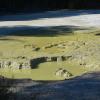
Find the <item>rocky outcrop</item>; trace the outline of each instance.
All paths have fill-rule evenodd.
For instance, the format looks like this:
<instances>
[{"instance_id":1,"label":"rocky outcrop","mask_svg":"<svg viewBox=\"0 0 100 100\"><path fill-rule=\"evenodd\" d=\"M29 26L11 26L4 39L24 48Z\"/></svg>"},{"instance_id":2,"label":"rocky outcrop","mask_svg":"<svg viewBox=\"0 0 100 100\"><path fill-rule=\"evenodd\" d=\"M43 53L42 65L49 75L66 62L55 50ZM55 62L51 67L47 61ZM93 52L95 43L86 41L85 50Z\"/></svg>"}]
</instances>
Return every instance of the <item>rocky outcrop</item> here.
<instances>
[{"instance_id":1,"label":"rocky outcrop","mask_svg":"<svg viewBox=\"0 0 100 100\"><path fill-rule=\"evenodd\" d=\"M73 56L60 55L46 55L48 56L43 56L32 59L30 61L31 68L37 68L40 63L51 62L57 62L66 61L72 57Z\"/></svg>"},{"instance_id":2,"label":"rocky outcrop","mask_svg":"<svg viewBox=\"0 0 100 100\"><path fill-rule=\"evenodd\" d=\"M30 65L30 63L28 61L24 62L12 61L14 60L10 61L4 60L5 61L0 61L0 68L4 68L15 69L22 69L31 68Z\"/></svg>"},{"instance_id":3,"label":"rocky outcrop","mask_svg":"<svg viewBox=\"0 0 100 100\"><path fill-rule=\"evenodd\" d=\"M94 70L100 68L100 44L97 44L98 41L89 40L89 41L85 42L87 41L65 41L57 43L52 43L45 46L42 48L47 49L54 48L54 47L59 48L65 51L60 53L54 54L47 54L43 53L43 55L39 56L39 54L35 55L37 56L32 58L32 55L31 57L19 56L14 59L9 59L11 58L6 59L2 58L0 60L0 68L4 68L17 69L34 68L37 68L39 64L47 62L58 62L67 61L71 63L76 63L80 66L85 67L83 68L88 68L90 70ZM41 48L39 48L33 45L24 45L24 49L28 48L30 47L32 51L36 51L35 52L41 49Z\"/></svg>"},{"instance_id":4,"label":"rocky outcrop","mask_svg":"<svg viewBox=\"0 0 100 100\"><path fill-rule=\"evenodd\" d=\"M64 77L62 78L67 79L73 76L70 72L65 69L61 68L60 68L56 71L55 75L58 77Z\"/></svg>"}]
</instances>

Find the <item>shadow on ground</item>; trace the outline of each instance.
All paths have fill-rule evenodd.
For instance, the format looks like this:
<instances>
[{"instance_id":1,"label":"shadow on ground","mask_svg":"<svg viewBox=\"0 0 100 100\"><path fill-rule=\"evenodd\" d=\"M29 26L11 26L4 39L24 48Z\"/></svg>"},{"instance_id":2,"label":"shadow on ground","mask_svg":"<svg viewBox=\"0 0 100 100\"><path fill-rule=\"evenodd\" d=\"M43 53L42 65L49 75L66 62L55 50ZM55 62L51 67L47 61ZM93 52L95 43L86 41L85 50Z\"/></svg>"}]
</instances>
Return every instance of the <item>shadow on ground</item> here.
<instances>
[{"instance_id":1,"label":"shadow on ground","mask_svg":"<svg viewBox=\"0 0 100 100\"><path fill-rule=\"evenodd\" d=\"M90 72L92 73L88 73L78 77L73 78L73 79L61 81L49 82L50 81L39 82L27 80L26 82L24 79L24 81L20 79L19 82L17 79L15 82L15 87L13 87L13 90L17 90L16 91L16 92L14 91L14 96L13 94L11 98L17 98L13 100L24 100L22 99L27 100L100 100L100 72Z\"/></svg>"},{"instance_id":2,"label":"shadow on ground","mask_svg":"<svg viewBox=\"0 0 100 100\"><path fill-rule=\"evenodd\" d=\"M97 73L91 73L85 74L79 77L74 78L70 80L67 80L53 83L38 87L33 87L25 88L24 91L27 91L29 88L29 92L30 90L33 91L33 92L31 97L33 96L34 100L100 100L100 72L95 72ZM31 100L33 99L30 98L30 99Z\"/></svg>"},{"instance_id":3,"label":"shadow on ground","mask_svg":"<svg viewBox=\"0 0 100 100\"><path fill-rule=\"evenodd\" d=\"M82 28L78 26L58 26L44 27L39 27L25 26L17 26L19 27L15 26L17 27L1 27L0 30L0 35L2 36L6 35L7 36L34 36L38 37L36 36L40 37L38 36L43 37L41 36L45 37L45 36L49 37L63 35L69 35L74 34L74 31L81 30L86 30L89 28Z\"/></svg>"},{"instance_id":4,"label":"shadow on ground","mask_svg":"<svg viewBox=\"0 0 100 100\"><path fill-rule=\"evenodd\" d=\"M16 15L11 16L13 15L9 16L11 15L7 16L0 16L0 21L19 21L32 20L44 18L59 18L63 17L76 16L83 15L96 14L100 14L100 10L60 10L56 11L52 11L46 12L42 13L44 12L40 13L28 14Z\"/></svg>"}]
</instances>

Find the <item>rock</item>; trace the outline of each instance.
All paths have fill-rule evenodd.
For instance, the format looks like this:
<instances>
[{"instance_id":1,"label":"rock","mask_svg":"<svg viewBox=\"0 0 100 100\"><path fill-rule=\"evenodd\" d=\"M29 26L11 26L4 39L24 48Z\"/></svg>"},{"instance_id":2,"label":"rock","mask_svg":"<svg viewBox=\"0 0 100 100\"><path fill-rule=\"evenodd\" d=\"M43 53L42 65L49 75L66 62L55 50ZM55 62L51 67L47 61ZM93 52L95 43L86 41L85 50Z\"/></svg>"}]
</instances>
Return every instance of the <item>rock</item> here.
<instances>
[{"instance_id":1,"label":"rock","mask_svg":"<svg viewBox=\"0 0 100 100\"><path fill-rule=\"evenodd\" d=\"M55 43L53 44L49 44L43 47L42 48L42 49L46 49L54 47L58 45L59 44Z\"/></svg>"},{"instance_id":2,"label":"rock","mask_svg":"<svg viewBox=\"0 0 100 100\"><path fill-rule=\"evenodd\" d=\"M2 68L2 62L0 60L0 68Z\"/></svg>"},{"instance_id":3,"label":"rock","mask_svg":"<svg viewBox=\"0 0 100 100\"><path fill-rule=\"evenodd\" d=\"M4 68L13 69L24 69L29 68L27 69L31 68L30 61L31 60L25 60L21 62L16 60L11 61L7 60L1 60L0 63L0 68Z\"/></svg>"},{"instance_id":4,"label":"rock","mask_svg":"<svg viewBox=\"0 0 100 100\"><path fill-rule=\"evenodd\" d=\"M11 65L10 68L13 69L19 69L19 63L15 61L14 61L10 63L12 64Z\"/></svg>"},{"instance_id":5,"label":"rock","mask_svg":"<svg viewBox=\"0 0 100 100\"><path fill-rule=\"evenodd\" d=\"M73 75L69 72L65 70L65 72L63 74L64 79L66 79L72 77Z\"/></svg>"},{"instance_id":6,"label":"rock","mask_svg":"<svg viewBox=\"0 0 100 100\"><path fill-rule=\"evenodd\" d=\"M4 61L0 61L0 68L4 68Z\"/></svg>"},{"instance_id":7,"label":"rock","mask_svg":"<svg viewBox=\"0 0 100 100\"><path fill-rule=\"evenodd\" d=\"M8 61L4 61L4 68L9 68L9 62Z\"/></svg>"},{"instance_id":8,"label":"rock","mask_svg":"<svg viewBox=\"0 0 100 100\"><path fill-rule=\"evenodd\" d=\"M61 44L60 44L56 47L61 48L65 48L65 45Z\"/></svg>"},{"instance_id":9,"label":"rock","mask_svg":"<svg viewBox=\"0 0 100 100\"><path fill-rule=\"evenodd\" d=\"M23 63L19 63L19 69L22 69L23 67Z\"/></svg>"},{"instance_id":10,"label":"rock","mask_svg":"<svg viewBox=\"0 0 100 100\"><path fill-rule=\"evenodd\" d=\"M52 58L51 57L47 57L46 60L47 62L51 62L52 60Z\"/></svg>"},{"instance_id":11,"label":"rock","mask_svg":"<svg viewBox=\"0 0 100 100\"><path fill-rule=\"evenodd\" d=\"M22 69L28 69L26 68L30 69L31 67L30 68L30 63L28 62L24 62L22 65Z\"/></svg>"},{"instance_id":12,"label":"rock","mask_svg":"<svg viewBox=\"0 0 100 100\"><path fill-rule=\"evenodd\" d=\"M41 49L38 47L33 47L32 49L33 51L37 51Z\"/></svg>"},{"instance_id":13,"label":"rock","mask_svg":"<svg viewBox=\"0 0 100 100\"><path fill-rule=\"evenodd\" d=\"M60 68L56 71L55 75L59 77L63 77L65 79L69 78L74 75L72 75L72 74L65 69L61 68Z\"/></svg>"},{"instance_id":14,"label":"rock","mask_svg":"<svg viewBox=\"0 0 100 100\"><path fill-rule=\"evenodd\" d=\"M55 75L61 77L63 74L63 70L64 69L60 68L56 71Z\"/></svg>"},{"instance_id":15,"label":"rock","mask_svg":"<svg viewBox=\"0 0 100 100\"><path fill-rule=\"evenodd\" d=\"M57 58L57 62L61 62L62 60L62 56L58 57Z\"/></svg>"},{"instance_id":16,"label":"rock","mask_svg":"<svg viewBox=\"0 0 100 100\"><path fill-rule=\"evenodd\" d=\"M17 59L26 59L26 57L24 56L18 56Z\"/></svg>"}]
</instances>

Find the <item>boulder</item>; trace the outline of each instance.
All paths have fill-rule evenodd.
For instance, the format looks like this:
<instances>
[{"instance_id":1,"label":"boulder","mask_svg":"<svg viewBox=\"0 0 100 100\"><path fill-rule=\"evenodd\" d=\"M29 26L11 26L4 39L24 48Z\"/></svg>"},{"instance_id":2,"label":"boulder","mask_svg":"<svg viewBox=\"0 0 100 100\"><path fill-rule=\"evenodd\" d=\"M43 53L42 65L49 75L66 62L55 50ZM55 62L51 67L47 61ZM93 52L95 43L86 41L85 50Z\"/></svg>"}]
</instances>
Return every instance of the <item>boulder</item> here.
<instances>
[{"instance_id":1,"label":"boulder","mask_svg":"<svg viewBox=\"0 0 100 100\"><path fill-rule=\"evenodd\" d=\"M64 69L60 68L56 71L55 75L61 77L63 74L63 70Z\"/></svg>"},{"instance_id":2,"label":"boulder","mask_svg":"<svg viewBox=\"0 0 100 100\"><path fill-rule=\"evenodd\" d=\"M60 68L56 71L55 75L59 77L61 77L65 79L69 78L73 76L70 72L65 69L61 68Z\"/></svg>"},{"instance_id":3,"label":"boulder","mask_svg":"<svg viewBox=\"0 0 100 100\"><path fill-rule=\"evenodd\" d=\"M10 68L13 69L19 69L19 63L15 61L12 61L11 64Z\"/></svg>"},{"instance_id":4,"label":"boulder","mask_svg":"<svg viewBox=\"0 0 100 100\"><path fill-rule=\"evenodd\" d=\"M73 76L70 72L66 71L63 73L63 78L65 79L69 78Z\"/></svg>"},{"instance_id":5,"label":"boulder","mask_svg":"<svg viewBox=\"0 0 100 100\"><path fill-rule=\"evenodd\" d=\"M30 63L28 62L24 62L22 65L22 69L30 69L31 67L30 68Z\"/></svg>"}]
</instances>

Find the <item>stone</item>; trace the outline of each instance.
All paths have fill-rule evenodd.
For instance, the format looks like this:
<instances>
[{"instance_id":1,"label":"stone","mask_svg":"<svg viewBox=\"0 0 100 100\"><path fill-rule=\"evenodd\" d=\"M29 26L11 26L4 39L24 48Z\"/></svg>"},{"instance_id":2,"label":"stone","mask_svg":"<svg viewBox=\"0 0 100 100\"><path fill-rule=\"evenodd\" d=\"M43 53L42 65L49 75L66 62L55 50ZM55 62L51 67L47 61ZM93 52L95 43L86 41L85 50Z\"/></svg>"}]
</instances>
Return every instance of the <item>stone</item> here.
<instances>
[{"instance_id":1,"label":"stone","mask_svg":"<svg viewBox=\"0 0 100 100\"><path fill-rule=\"evenodd\" d=\"M0 61L0 68L4 68L4 61Z\"/></svg>"},{"instance_id":2,"label":"stone","mask_svg":"<svg viewBox=\"0 0 100 100\"><path fill-rule=\"evenodd\" d=\"M57 57L57 62L58 62L62 61L62 57L60 56L61 57Z\"/></svg>"},{"instance_id":3,"label":"stone","mask_svg":"<svg viewBox=\"0 0 100 100\"><path fill-rule=\"evenodd\" d=\"M9 66L8 61L4 61L4 68L8 68Z\"/></svg>"},{"instance_id":4,"label":"stone","mask_svg":"<svg viewBox=\"0 0 100 100\"><path fill-rule=\"evenodd\" d=\"M33 47L32 49L33 51L37 51L41 49L38 47Z\"/></svg>"},{"instance_id":5,"label":"stone","mask_svg":"<svg viewBox=\"0 0 100 100\"><path fill-rule=\"evenodd\" d=\"M74 76L72 74L67 71L66 70L63 74L63 78L66 79L72 77L70 76Z\"/></svg>"},{"instance_id":6,"label":"stone","mask_svg":"<svg viewBox=\"0 0 100 100\"><path fill-rule=\"evenodd\" d=\"M63 69L61 68L60 68L56 71L55 75L61 77L63 73Z\"/></svg>"},{"instance_id":7,"label":"stone","mask_svg":"<svg viewBox=\"0 0 100 100\"><path fill-rule=\"evenodd\" d=\"M55 75L59 77L61 77L65 79L67 79L73 76L72 74L65 69L61 68L60 68L56 71Z\"/></svg>"},{"instance_id":8,"label":"stone","mask_svg":"<svg viewBox=\"0 0 100 100\"><path fill-rule=\"evenodd\" d=\"M22 69L30 69L31 67L30 68L30 63L26 62L25 61L22 65Z\"/></svg>"},{"instance_id":9,"label":"stone","mask_svg":"<svg viewBox=\"0 0 100 100\"><path fill-rule=\"evenodd\" d=\"M19 69L19 63L15 61L14 61L10 63L12 64L11 65L10 68L13 69Z\"/></svg>"},{"instance_id":10,"label":"stone","mask_svg":"<svg viewBox=\"0 0 100 100\"><path fill-rule=\"evenodd\" d=\"M51 62L52 61L51 57L47 57L46 60L47 62Z\"/></svg>"}]
</instances>

